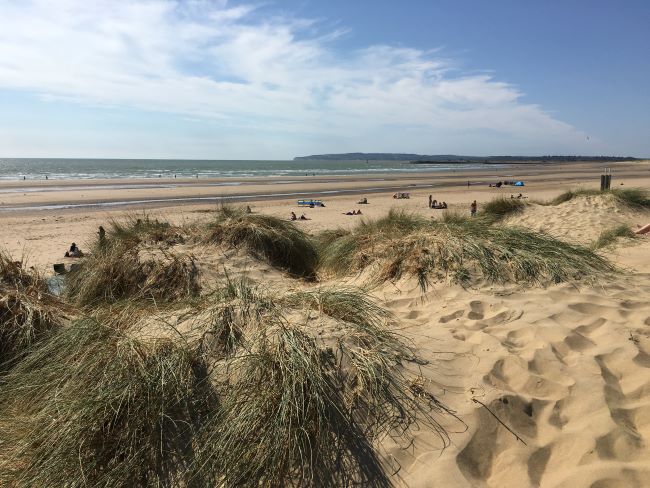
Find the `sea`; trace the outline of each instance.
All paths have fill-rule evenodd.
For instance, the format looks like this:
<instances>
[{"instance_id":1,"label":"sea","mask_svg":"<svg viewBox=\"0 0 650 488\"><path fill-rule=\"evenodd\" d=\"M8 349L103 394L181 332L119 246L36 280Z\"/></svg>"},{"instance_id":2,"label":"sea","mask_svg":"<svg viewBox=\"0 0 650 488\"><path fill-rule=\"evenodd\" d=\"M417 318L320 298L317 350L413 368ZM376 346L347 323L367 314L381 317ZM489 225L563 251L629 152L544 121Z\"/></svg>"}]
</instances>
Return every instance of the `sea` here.
<instances>
[{"instance_id":1,"label":"sea","mask_svg":"<svg viewBox=\"0 0 650 488\"><path fill-rule=\"evenodd\" d=\"M452 164L412 164L407 161L368 161L266 160L191 160L169 159L83 159L27 158L0 158L0 180L36 180L51 179L55 180L92 179L176 178L226 178L315 176L340 175L363 175L401 173L485 169L485 165L456 163ZM491 165L491 170L497 165Z\"/></svg>"}]
</instances>

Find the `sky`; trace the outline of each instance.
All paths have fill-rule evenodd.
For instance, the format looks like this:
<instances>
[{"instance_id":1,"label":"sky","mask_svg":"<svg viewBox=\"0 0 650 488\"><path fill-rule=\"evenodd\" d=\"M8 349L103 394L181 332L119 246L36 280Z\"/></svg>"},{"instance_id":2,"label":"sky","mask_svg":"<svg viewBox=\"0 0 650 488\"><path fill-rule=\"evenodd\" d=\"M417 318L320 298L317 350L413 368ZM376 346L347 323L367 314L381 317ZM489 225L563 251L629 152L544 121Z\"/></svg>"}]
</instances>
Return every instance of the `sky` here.
<instances>
[{"instance_id":1,"label":"sky","mask_svg":"<svg viewBox=\"0 0 650 488\"><path fill-rule=\"evenodd\" d=\"M301 155L350 152L393 152L476 155L627 155L650 158L650 1L646 0L400 0L185 0L0 0L0 157L73 157L220 159L289 159Z\"/></svg>"}]
</instances>

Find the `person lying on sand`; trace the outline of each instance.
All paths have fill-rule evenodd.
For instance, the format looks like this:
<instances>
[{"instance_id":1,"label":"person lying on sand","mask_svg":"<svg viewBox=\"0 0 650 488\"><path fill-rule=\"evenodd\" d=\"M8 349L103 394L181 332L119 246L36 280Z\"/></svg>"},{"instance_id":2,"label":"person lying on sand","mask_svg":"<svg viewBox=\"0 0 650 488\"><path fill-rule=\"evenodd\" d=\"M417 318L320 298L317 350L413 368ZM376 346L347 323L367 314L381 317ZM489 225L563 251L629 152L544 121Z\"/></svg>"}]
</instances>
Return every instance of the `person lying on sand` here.
<instances>
[{"instance_id":1,"label":"person lying on sand","mask_svg":"<svg viewBox=\"0 0 650 488\"><path fill-rule=\"evenodd\" d=\"M77 243L72 243L68 252L66 252L64 256L67 257L71 257L75 258L78 257L82 257L83 255L82 251L80 250L76 244Z\"/></svg>"},{"instance_id":2,"label":"person lying on sand","mask_svg":"<svg viewBox=\"0 0 650 488\"><path fill-rule=\"evenodd\" d=\"M300 216L299 220L310 220L310 219L306 217L304 213Z\"/></svg>"},{"instance_id":3,"label":"person lying on sand","mask_svg":"<svg viewBox=\"0 0 650 488\"><path fill-rule=\"evenodd\" d=\"M650 223L643 226L641 227L634 232L637 234L649 234L650 232Z\"/></svg>"}]
</instances>

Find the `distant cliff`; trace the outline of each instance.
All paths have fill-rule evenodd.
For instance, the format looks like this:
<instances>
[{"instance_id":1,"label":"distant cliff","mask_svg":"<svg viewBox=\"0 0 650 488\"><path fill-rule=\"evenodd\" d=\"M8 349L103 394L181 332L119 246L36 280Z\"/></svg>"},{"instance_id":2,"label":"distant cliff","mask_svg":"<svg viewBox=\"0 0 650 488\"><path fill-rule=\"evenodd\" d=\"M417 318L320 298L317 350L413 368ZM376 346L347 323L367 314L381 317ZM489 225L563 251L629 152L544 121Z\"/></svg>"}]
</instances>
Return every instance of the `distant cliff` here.
<instances>
[{"instance_id":1,"label":"distant cliff","mask_svg":"<svg viewBox=\"0 0 650 488\"><path fill-rule=\"evenodd\" d=\"M601 162L618 162L639 160L638 158L613 156L564 156L558 155L536 156L471 156L449 155L424 155L404 153L358 153L326 154L295 157L294 161L306 160L314 161L407 161L416 164L469 163L483 163L487 164L494 163L517 162L574 162L578 161Z\"/></svg>"}]
</instances>

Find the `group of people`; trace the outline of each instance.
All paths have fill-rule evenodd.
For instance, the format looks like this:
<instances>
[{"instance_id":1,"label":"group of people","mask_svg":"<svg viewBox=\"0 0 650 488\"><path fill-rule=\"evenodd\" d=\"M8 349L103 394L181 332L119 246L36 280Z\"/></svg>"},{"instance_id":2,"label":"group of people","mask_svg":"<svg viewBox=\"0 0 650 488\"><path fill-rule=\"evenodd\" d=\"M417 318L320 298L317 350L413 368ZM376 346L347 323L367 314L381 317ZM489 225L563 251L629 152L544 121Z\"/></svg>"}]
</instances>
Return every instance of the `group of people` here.
<instances>
[{"instance_id":1,"label":"group of people","mask_svg":"<svg viewBox=\"0 0 650 488\"><path fill-rule=\"evenodd\" d=\"M528 197L523 196L523 194L521 193L516 197L515 198L513 194L511 194L510 198L513 199L517 198L518 199L524 199Z\"/></svg>"},{"instance_id":2,"label":"group of people","mask_svg":"<svg viewBox=\"0 0 650 488\"><path fill-rule=\"evenodd\" d=\"M294 213L292 210L290 219L291 221L304 220L310 220L310 219L306 217L304 213L299 217L296 216L295 211Z\"/></svg>"},{"instance_id":3,"label":"group of people","mask_svg":"<svg viewBox=\"0 0 650 488\"><path fill-rule=\"evenodd\" d=\"M354 210L342 213L345 215L362 215L362 213L360 209L356 211Z\"/></svg>"},{"instance_id":4,"label":"group of people","mask_svg":"<svg viewBox=\"0 0 650 488\"><path fill-rule=\"evenodd\" d=\"M429 195L429 208L434 209L447 209L448 207L447 203L443 201L439 202L435 199L433 199L432 195Z\"/></svg>"}]
</instances>

